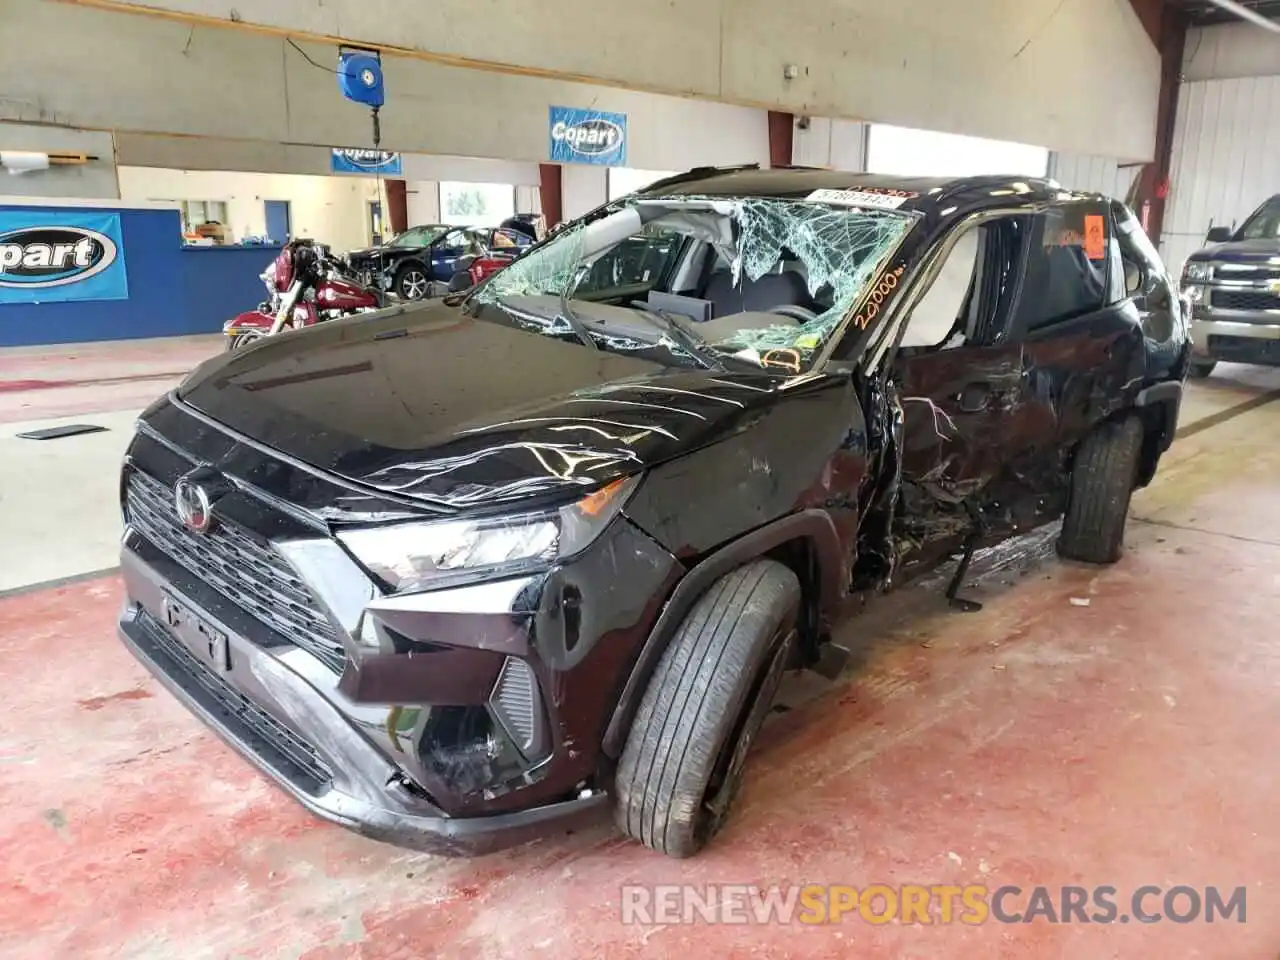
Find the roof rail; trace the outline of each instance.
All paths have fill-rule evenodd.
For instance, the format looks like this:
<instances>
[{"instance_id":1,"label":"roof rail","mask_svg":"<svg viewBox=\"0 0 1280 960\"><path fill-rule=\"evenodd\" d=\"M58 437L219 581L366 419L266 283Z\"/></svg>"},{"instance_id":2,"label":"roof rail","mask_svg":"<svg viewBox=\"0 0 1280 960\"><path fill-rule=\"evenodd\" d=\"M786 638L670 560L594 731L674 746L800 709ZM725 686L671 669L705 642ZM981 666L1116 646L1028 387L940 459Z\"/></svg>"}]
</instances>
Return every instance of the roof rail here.
<instances>
[{"instance_id":1,"label":"roof rail","mask_svg":"<svg viewBox=\"0 0 1280 960\"><path fill-rule=\"evenodd\" d=\"M685 182L703 179L713 175L760 169L760 163L751 163L742 165L728 166L706 166L696 167L684 172L654 182L646 186L641 192L647 192L657 187L662 187L674 185Z\"/></svg>"}]
</instances>

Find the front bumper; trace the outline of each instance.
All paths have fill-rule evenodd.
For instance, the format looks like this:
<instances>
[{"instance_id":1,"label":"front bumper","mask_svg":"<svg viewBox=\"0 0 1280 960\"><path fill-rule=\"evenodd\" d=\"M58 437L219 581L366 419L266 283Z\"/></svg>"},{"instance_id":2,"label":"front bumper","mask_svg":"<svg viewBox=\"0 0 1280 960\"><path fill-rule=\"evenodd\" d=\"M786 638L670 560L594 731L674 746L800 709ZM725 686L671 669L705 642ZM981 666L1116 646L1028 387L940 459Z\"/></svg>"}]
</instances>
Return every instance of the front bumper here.
<instances>
[{"instance_id":1,"label":"front bumper","mask_svg":"<svg viewBox=\"0 0 1280 960\"><path fill-rule=\"evenodd\" d=\"M404 776L308 678L323 677L324 666L303 650L271 654L235 630L233 624L181 594L177 597L201 624L212 626L225 640L226 672L207 663L200 639L166 623L166 600L176 595L172 576L163 575L136 553L125 548L120 563L128 598L117 629L123 642L159 681L217 734L314 814L367 836L412 848L445 855L475 855L522 843L551 832L589 824L605 817L609 797L601 792L508 813L452 818L408 785Z\"/></svg>"},{"instance_id":2,"label":"front bumper","mask_svg":"<svg viewBox=\"0 0 1280 960\"><path fill-rule=\"evenodd\" d=\"M1194 314L1191 329L1193 352L1195 357L1254 364L1280 365L1280 314L1253 314L1245 312L1216 309L1202 309Z\"/></svg>"}]
</instances>

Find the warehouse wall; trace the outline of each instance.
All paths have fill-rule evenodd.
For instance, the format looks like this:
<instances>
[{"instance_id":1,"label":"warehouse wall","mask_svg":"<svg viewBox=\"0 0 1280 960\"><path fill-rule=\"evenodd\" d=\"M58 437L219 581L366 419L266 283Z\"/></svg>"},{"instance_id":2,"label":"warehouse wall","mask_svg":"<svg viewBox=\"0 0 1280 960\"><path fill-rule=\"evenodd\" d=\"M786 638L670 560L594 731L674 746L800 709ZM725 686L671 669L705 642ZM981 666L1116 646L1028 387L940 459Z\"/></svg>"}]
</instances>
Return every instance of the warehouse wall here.
<instances>
[{"instance_id":1,"label":"warehouse wall","mask_svg":"<svg viewBox=\"0 0 1280 960\"><path fill-rule=\"evenodd\" d=\"M1179 270L1186 257L1202 246L1208 225L1240 223L1263 199L1280 192L1280 38L1251 24L1230 24L1193 30L1189 35L1175 131L1169 204L1160 245L1169 268Z\"/></svg>"},{"instance_id":2,"label":"warehouse wall","mask_svg":"<svg viewBox=\"0 0 1280 960\"><path fill-rule=\"evenodd\" d=\"M31 196L68 198L118 198L113 137L109 132L80 130L51 126L0 122L0 151L81 153L98 158L81 165L52 166L46 170L13 175L0 169L0 197Z\"/></svg>"},{"instance_id":3,"label":"warehouse wall","mask_svg":"<svg viewBox=\"0 0 1280 960\"><path fill-rule=\"evenodd\" d=\"M233 29L201 27L41 0L0 0L0 118L113 129L128 133L165 134L233 140L249 136L262 142L325 147L369 144L372 128L368 110L342 100L329 73L314 67L279 37ZM539 162L549 158L549 105L596 107L628 115L628 165L644 169L683 169L700 164L768 162L767 116L764 110L583 84L462 68L405 57L387 57L385 67L389 97L382 114L383 148L405 152ZM325 64L336 61L332 46L303 44L311 58ZM654 62L671 63L670 51L646 53ZM274 169L253 162L238 169ZM389 23L403 20L399 13L387 14ZM265 147L266 159L280 151Z\"/></svg>"},{"instance_id":4,"label":"warehouse wall","mask_svg":"<svg viewBox=\"0 0 1280 960\"><path fill-rule=\"evenodd\" d=\"M450 63L483 62L532 73L783 110L798 114L873 120L1135 159L1152 156L1159 73L1158 56L1130 3L1120 0L952 0L807 0L803 15L775 0L555 0L523 5L504 0L436 0L429 4L367 0L125 0L127 5L257 24L291 32L386 44ZM449 84L405 87L398 65L388 72L393 101L406 89L432 91L421 99L451 99ZM636 167L658 169L688 166L654 157L634 158ZM281 60L278 44L269 68L278 77ZM186 40L187 26L173 23L179 44ZM496 84L478 77L473 84L486 90ZM614 110L609 93L598 104ZM795 67L793 79L783 75L787 64Z\"/></svg>"}]
</instances>

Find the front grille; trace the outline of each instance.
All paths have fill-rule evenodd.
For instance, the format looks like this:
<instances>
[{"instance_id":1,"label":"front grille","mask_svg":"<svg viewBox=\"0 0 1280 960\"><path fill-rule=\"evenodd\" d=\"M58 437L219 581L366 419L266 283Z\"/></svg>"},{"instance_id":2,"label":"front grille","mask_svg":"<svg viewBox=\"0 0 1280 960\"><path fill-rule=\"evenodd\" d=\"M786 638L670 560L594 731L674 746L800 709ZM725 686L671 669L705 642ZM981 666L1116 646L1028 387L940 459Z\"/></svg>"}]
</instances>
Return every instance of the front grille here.
<instances>
[{"instance_id":1,"label":"front grille","mask_svg":"<svg viewBox=\"0 0 1280 960\"><path fill-rule=\"evenodd\" d=\"M1280 279L1280 268L1267 264L1250 264L1218 263L1213 266L1213 275L1221 279L1232 280L1268 281Z\"/></svg>"},{"instance_id":2,"label":"front grille","mask_svg":"<svg viewBox=\"0 0 1280 960\"><path fill-rule=\"evenodd\" d=\"M1236 290L1214 289L1211 294L1211 305L1218 308L1252 311L1280 310L1280 296L1270 291L1242 289Z\"/></svg>"},{"instance_id":3,"label":"front grille","mask_svg":"<svg viewBox=\"0 0 1280 960\"><path fill-rule=\"evenodd\" d=\"M171 489L150 476L131 470L127 482L126 509L131 527L158 549L287 641L315 655L334 670L341 670L346 652L331 622L317 605L309 589L299 576L270 546L223 522L204 535L193 534L179 520Z\"/></svg>"},{"instance_id":4,"label":"front grille","mask_svg":"<svg viewBox=\"0 0 1280 960\"><path fill-rule=\"evenodd\" d=\"M212 698L226 718L230 719L235 732L243 737L246 731L264 741L304 778L305 784L313 793L333 779L333 774L312 746L251 701L204 664L144 611L138 615L148 638L183 675L177 677L172 670L166 670L173 678L189 690L191 681Z\"/></svg>"}]
</instances>

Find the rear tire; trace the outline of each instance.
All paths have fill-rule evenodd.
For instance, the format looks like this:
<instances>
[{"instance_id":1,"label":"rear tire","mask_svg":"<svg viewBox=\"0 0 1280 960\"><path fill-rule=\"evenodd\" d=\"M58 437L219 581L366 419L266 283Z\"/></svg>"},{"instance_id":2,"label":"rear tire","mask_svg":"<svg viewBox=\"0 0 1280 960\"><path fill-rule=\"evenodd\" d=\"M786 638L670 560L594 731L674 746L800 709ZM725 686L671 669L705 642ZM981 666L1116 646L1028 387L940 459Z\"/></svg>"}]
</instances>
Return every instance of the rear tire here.
<instances>
[{"instance_id":1,"label":"rear tire","mask_svg":"<svg viewBox=\"0 0 1280 960\"><path fill-rule=\"evenodd\" d=\"M1188 369L1188 374L1191 379L1203 379L1209 377L1216 366L1217 360L1204 360L1192 359L1189 364Z\"/></svg>"},{"instance_id":2,"label":"rear tire","mask_svg":"<svg viewBox=\"0 0 1280 960\"><path fill-rule=\"evenodd\" d=\"M1072 470L1069 502L1058 545L1058 554L1069 559L1098 564L1115 563L1123 553L1123 536L1132 493L1135 485L1143 439L1143 423L1137 416L1131 416L1123 420L1104 422L1085 438L1077 452Z\"/></svg>"},{"instance_id":3,"label":"rear tire","mask_svg":"<svg viewBox=\"0 0 1280 960\"><path fill-rule=\"evenodd\" d=\"M745 758L771 704L795 640L801 590L796 574L776 561L760 559L719 578L692 608L664 653L645 692L627 740L616 775L616 820L620 830L655 850L678 858L697 853L723 826L740 782Z\"/></svg>"}]
</instances>

